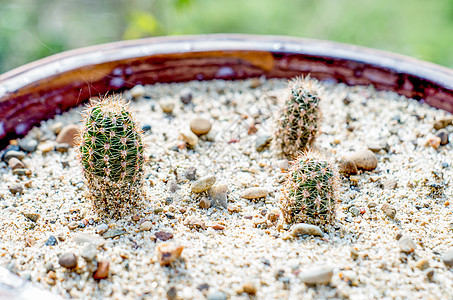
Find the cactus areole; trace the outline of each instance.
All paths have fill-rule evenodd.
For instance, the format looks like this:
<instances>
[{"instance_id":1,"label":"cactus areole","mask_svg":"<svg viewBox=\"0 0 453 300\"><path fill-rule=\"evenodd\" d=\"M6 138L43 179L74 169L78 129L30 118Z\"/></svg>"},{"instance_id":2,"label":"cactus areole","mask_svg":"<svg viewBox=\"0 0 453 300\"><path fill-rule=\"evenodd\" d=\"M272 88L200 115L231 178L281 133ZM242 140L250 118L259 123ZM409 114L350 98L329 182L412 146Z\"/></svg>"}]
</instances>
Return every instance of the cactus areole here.
<instances>
[{"instance_id":1,"label":"cactus areole","mask_svg":"<svg viewBox=\"0 0 453 300\"><path fill-rule=\"evenodd\" d=\"M93 202L95 208L101 216L120 217L131 209L135 208L143 195L143 182L144 148L142 140L142 133L130 112L127 103L119 96L113 96L92 101L85 111L84 125L80 132L79 141L79 156L88 189L88 193Z\"/></svg>"}]
</instances>

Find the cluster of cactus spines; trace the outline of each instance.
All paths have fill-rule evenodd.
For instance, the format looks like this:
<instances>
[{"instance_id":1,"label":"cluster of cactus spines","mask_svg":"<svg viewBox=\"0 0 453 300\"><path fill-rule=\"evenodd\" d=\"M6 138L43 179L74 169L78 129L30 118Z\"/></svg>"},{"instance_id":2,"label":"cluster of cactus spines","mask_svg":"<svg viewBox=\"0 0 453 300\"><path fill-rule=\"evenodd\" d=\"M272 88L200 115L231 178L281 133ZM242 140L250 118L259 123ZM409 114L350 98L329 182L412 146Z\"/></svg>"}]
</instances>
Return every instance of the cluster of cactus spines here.
<instances>
[{"instance_id":1,"label":"cluster of cactus spines","mask_svg":"<svg viewBox=\"0 0 453 300\"><path fill-rule=\"evenodd\" d=\"M88 194L92 201L95 209L101 216L112 217L120 217L137 207L143 196L143 186L144 182L143 171L145 159L144 154L144 146L142 140L142 133L130 111L126 102L119 96L111 96L102 99L92 100L85 112L83 127L80 131L79 139L79 156L88 190Z\"/></svg>"},{"instance_id":2,"label":"cluster of cactus spines","mask_svg":"<svg viewBox=\"0 0 453 300\"><path fill-rule=\"evenodd\" d=\"M324 226L332 223L335 219L336 200L337 194L338 174L332 163L322 157L320 154L313 151L308 151L299 155L296 160L292 162L284 189L284 196L281 203L282 212L287 223L308 223L320 226Z\"/></svg>"},{"instance_id":3,"label":"cluster of cactus spines","mask_svg":"<svg viewBox=\"0 0 453 300\"><path fill-rule=\"evenodd\" d=\"M278 146L283 154L289 157L295 157L297 153L306 148L314 141L319 131L321 115L320 108L320 98L319 94L320 88L317 81L308 77L296 77L289 82L289 96L279 118L276 125L275 138Z\"/></svg>"}]
</instances>

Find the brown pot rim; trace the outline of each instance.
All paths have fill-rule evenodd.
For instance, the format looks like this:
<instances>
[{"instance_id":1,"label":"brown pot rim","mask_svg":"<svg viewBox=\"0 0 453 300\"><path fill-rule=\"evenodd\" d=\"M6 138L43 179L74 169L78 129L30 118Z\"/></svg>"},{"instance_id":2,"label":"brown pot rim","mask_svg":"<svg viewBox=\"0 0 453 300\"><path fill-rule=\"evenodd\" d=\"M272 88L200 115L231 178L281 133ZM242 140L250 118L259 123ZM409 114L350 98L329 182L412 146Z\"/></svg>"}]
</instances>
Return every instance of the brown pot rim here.
<instances>
[{"instance_id":1,"label":"brown pot rim","mask_svg":"<svg viewBox=\"0 0 453 300\"><path fill-rule=\"evenodd\" d=\"M229 79L241 79L260 76L282 78L289 78L297 75L308 74L319 79L345 83L350 85L373 84L377 89L393 91L403 95L424 101L432 106L453 112L453 70L434 64L405 56L383 51L358 46L327 41L281 36L246 35L240 34L214 34L207 35L168 36L116 42L67 51L30 63L0 75L0 144L5 144L9 139L23 135L33 126L84 101L91 96L128 88L140 83L145 84L159 82L178 82L192 80Z\"/></svg>"}]
</instances>

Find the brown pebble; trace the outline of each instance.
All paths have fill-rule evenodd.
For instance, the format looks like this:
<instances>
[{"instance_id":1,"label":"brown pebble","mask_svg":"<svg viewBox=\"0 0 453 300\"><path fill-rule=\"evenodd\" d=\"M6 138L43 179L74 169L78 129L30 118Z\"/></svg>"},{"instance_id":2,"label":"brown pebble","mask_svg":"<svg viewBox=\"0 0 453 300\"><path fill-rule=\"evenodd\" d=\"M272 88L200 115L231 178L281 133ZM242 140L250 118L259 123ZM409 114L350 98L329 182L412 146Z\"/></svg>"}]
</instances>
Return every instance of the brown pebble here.
<instances>
[{"instance_id":1,"label":"brown pebble","mask_svg":"<svg viewBox=\"0 0 453 300\"><path fill-rule=\"evenodd\" d=\"M419 269L421 270L425 270L425 269L429 268L429 260L425 258L418 260L415 266Z\"/></svg>"},{"instance_id":2,"label":"brown pebble","mask_svg":"<svg viewBox=\"0 0 453 300\"><path fill-rule=\"evenodd\" d=\"M93 275L93 279L98 280L104 279L108 277L109 273L109 261L103 260L105 261L99 261L97 264L97 269Z\"/></svg>"},{"instance_id":3,"label":"brown pebble","mask_svg":"<svg viewBox=\"0 0 453 300\"><path fill-rule=\"evenodd\" d=\"M453 120L453 116L446 116L448 117L443 117L436 120L433 125L434 129L439 130L444 128L451 124L452 124Z\"/></svg>"},{"instance_id":4,"label":"brown pebble","mask_svg":"<svg viewBox=\"0 0 453 300\"><path fill-rule=\"evenodd\" d=\"M157 245L156 250L158 260L161 266L168 265L169 265L181 256L182 250L183 252L184 247L176 244L167 242L164 242Z\"/></svg>"},{"instance_id":5,"label":"brown pebble","mask_svg":"<svg viewBox=\"0 0 453 300\"><path fill-rule=\"evenodd\" d=\"M69 150L70 146L69 144L65 143L58 143L56 144L55 145L55 150L61 153L65 153Z\"/></svg>"},{"instance_id":6,"label":"brown pebble","mask_svg":"<svg viewBox=\"0 0 453 300\"><path fill-rule=\"evenodd\" d=\"M440 138L440 145L445 145L449 143L449 137L448 132L444 129L440 129L436 134L436 136Z\"/></svg>"},{"instance_id":7,"label":"brown pebble","mask_svg":"<svg viewBox=\"0 0 453 300\"><path fill-rule=\"evenodd\" d=\"M224 230L225 228L225 226L215 223L217 224L212 225L211 227L215 230Z\"/></svg>"},{"instance_id":8,"label":"brown pebble","mask_svg":"<svg viewBox=\"0 0 453 300\"><path fill-rule=\"evenodd\" d=\"M345 159L340 160L340 161L338 164L339 172L346 175L354 175L358 173L358 171L357 167L354 162L350 159L345 158Z\"/></svg>"},{"instance_id":9,"label":"brown pebble","mask_svg":"<svg viewBox=\"0 0 453 300\"><path fill-rule=\"evenodd\" d=\"M171 114L172 113L175 106L175 104L173 102L169 101L162 101L164 102L160 102L159 104L163 112L167 114Z\"/></svg>"},{"instance_id":10,"label":"brown pebble","mask_svg":"<svg viewBox=\"0 0 453 300\"><path fill-rule=\"evenodd\" d=\"M8 164L13 170L16 169L21 169L25 168L25 165L18 159L19 158L13 157L9 159Z\"/></svg>"},{"instance_id":11,"label":"brown pebble","mask_svg":"<svg viewBox=\"0 0 453 300\"><path fill-rule=\"evenodd\" d=\"M206 229L206 227L205 223L201 220L194 217L187 217L184 221L184 225L192 229L200 229L200 228L204 230Z\"/></svg>"},{"instance_id":12,"label":"brown pebble","mask_svg":"<svg viewBox=\"0 0 453 300\"><path fill-rule=\"evenodd\" d=\"M247 199L254 199L263 198L267 196L268 194L268 190L264 188L258 187L247 188L242 194L241 197Z\"/></svg>"},{"instance_id":13,"label":"brown pebble","mask_svg":"<svg viewBox=\"0 0 453 300\"><path fill-rule=\"evenodd\" d=\"M161 231L159 231L154 234L157 239L164 241L166 241L173 238L173 233L169 232Z\"/></svg>"},{"instance_id":14,"label":"brown pebble","mask_svg":"<svg viewBox=\"0 0 453 300\"><path fill-rule=\"evenodd\" d=\"M23 192L23 188L22 185L18 184L15 184L10 187L9 186L9 190L13 195L20 194Z\"/></svg>"},{"instance_id":15,"label":"brown pebble","mask_svg":"<svg viewBox=\"0 0 453 300\"><path fill-rule=\"evenodd\" d=\"M198 205L199 205L200 208L205 209L209 208L211 205L211 203L208 198L203 196L200 201Z\"/></svg>"},{"instance_id":16,"label":"brown pebble","mask_svg":"<svg viewBox=\"0 0 453 300\"><path fill-rule=\"evenodd\" d=\"M253 283L249 282L248 282L244 283L244 284L242 288L244 292L250 295L256 295L257 291L257 290Z\"/></svg>"},{"instance_id":17,"label":"brown pebble","mask_svg":"<svg viewBox=\"0 0 453 300\"><path fill-rule=\"evenodd\" d=\"M75 138L78 134L79 130L79 126L75 125L76 124L72 124L64 127L59 133L56 139L57 144L58 143L65 143L69 145L70 147L74 147L75 143L76 143Z\"/></svg>"},{"instance_id":18,"label":"brown pebble","mask_svg":"<svg viewBox=\"0 0 453 300\"><path fill-rule=\"evenodd\" d=\"M348 158L353 161L358 169L366 170L367 171L374 170L377 166L377 160L376 156L372 151L367 149L368 150L364 150L358 151L354 153L349 157Z\"/></svg>"},{"instance_id":19,"label":"brown pebble","mask_svg":"<svg viewBox=\"0 0 453 300\"><path fill-rule=\"evenodd\" d=\"M252 78L250 82L250 88L254 89L260 87L262 84L262 80L261 82L260 78Z\"/></svg>"},{"instance_id":20,"label":"brown pebble","mask_svg":"<svg viewBox=\"0 0 453 300\"><path fill-rule=\"evenodd\" d=\"M139 221L141 218L141 216L137 214L135 214L132 216L132 220L135 221Z\"/></svg>"},{"instance_id":21,"label":"brown pebble","mask_svg":"<svg viewBox=\"0 0 453 300\"><path fill-rule=\"evenodd\" d=\"M411 253L415 250L416 246L415 242L413 240L410 236L404 235L398 240L399 247L400 245L400 250L405 253Z\"/></svg>"},{"instance_id":22,"label":"brown pebble","mask_svg":"<svg viewBox=\"0 0 453 300\"><path fill-rule=\"evenodd\" d=\"M268 220L273 223L277 222L279 220L280 216L280 211L277 209L271 209L267 214L267 220Z\"/></svg>"},{"instance_id":23,"label":"brown pebble","mask_svg":"<svg viewBox=\"0 0 453 300\"><path fill-rule=\"evenodd\" d=\"M62 254L59 258L59 262L60 266L61 266L68 269L73 269L77 267L77 258L74 253L69 252Z\"/></svg>"},{"instance_id":24,"label":"brown pebble","mask_svg":"<svg viewBox=\"0 0 453 300\"><path fill-rule=\"evenodd\" d=\"M381 209L388 218L394 219L396 215L396 209L392 206L386 203L381 208Z\"/></svg>"},{"instance_id":25,"label":"brown pebble","mask_svg":"<svg viewBox=\"0 0 453 300\"><path fill-rule=\"evenodd\" d=\"M210 130L212 125L210 121L206 119L200 118L194 118L190 123L190 128L192 132L199 136L209 133Z\"/></svg>"}]
</instances>

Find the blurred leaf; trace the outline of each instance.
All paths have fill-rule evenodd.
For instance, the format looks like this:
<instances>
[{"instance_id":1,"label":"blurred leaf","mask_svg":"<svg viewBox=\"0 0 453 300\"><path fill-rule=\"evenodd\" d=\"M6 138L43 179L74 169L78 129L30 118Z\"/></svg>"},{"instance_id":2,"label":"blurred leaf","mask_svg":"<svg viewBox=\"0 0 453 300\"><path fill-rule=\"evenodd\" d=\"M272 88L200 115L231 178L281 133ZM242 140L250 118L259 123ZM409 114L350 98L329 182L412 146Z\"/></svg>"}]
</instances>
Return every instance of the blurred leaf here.
<instances>
[{"instance_id":1,"label":"blurred leaf","mask_svg":"<svg viewBox=\"0 0 453 300\"><path fill-rule=\"evenodd\" d=\"M156 35L162 34L162 27L160 23L154 16L154 15L148 12L140 11L132 11L129 16L129 21L126 29L123 36L124 39L134 39Z\"/></svg>"}]
</instances>

